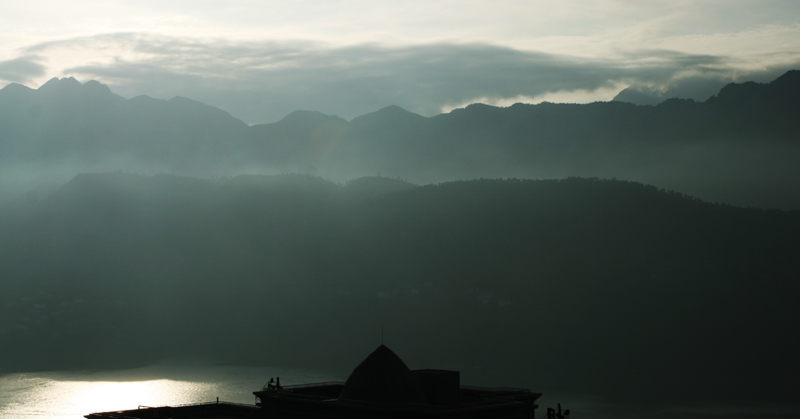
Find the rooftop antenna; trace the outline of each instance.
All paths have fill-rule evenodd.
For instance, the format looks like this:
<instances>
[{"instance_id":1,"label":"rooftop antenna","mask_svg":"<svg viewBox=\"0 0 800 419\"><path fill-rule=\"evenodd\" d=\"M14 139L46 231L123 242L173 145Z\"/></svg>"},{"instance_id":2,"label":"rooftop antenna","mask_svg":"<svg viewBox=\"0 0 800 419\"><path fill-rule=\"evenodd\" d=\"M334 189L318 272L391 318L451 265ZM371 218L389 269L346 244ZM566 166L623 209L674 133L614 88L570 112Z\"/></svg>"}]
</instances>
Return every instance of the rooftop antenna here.
<instances>
[{"instance_id":1,"label":"rooftop antenna","mask_svg":"<svg viewBox=\"0 0 800 419\"><path fill-rule=\"evenodd\" d=\"M381 345L385 344L384 343L384 328L382 324L381 331Z\"/></svg>"}]
</instances>

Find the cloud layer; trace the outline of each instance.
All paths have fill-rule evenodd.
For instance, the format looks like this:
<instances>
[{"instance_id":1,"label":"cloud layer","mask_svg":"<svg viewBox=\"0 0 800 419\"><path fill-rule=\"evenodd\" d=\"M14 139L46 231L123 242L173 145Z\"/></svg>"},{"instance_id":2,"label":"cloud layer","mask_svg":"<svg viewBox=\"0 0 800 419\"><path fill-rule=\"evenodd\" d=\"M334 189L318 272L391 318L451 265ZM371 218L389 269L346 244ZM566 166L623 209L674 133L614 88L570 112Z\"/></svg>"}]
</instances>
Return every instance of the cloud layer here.
<instances>
[{"instance_id":1,"label":"cloud layer","mask_svg":"<svg viewBox=\"0 0 800 419\"><path fill-rule=\"evenodd\" d=\"M317 42L286 41L278 42L239 42L129 33L117 33L43 43L24 49L25 57L0 63L0 70L8 74L7 79L25 81L25 71L35 76L44 72L43 66L30 57L95 54L91 60L78 60L61 72L63 76L73 76L83 81L95 79L110 85L115 92L128 97L145 94L160 98L187 96L222 108L251 124L276 121L294 110L315 110L349 119L389 105L396 105L424 115L434 115L442 111L477 101L505 105L511 100L534 102L541 99L572 101L610 100L619 90L631 86L652 90L674 90L690 96L693 88L702 91L705 82L717 84L743 77L731 70L731 58L721 56L685 54L667 50L641 50L606 59L585 58L526 51L488 44L440 43L393 47L375 44L364 44L340 47Z\"/></svg>"},{"instance_id":2,"label":"cloud layer","mask_svg":"<svg viewBox=\"0 0 800 419\"><path fill-rule=\"evenodd\" d=\"M743 66L741 57L705 54L689 54L667 49L642 49L622 51L602 58L538 52L484 43L460 43L446 42L406 45L363 43L345 46L313 41L238 41L129 32L105 34L49 41L22 48L17 58L0 62L0 79L12 82L29 83L53 72L49 67L61 66L56 76L73 76L83 81L94 79L110 85L115 92L127 97L143 94L166 99L176 96L185 96L220 107L248 123L274 122L295 110L315 110L349 119L393 104L424 115L432 115L475 102L508 105L518 101L534 103L541 101L585 102L610 99L626 87L660 97L665 94L704 100L723 83L745 79L768 81L787 69L799 67L800 58L789 56L758 68Z\"/></svg>"},{"instance_id":3,"label":"cloud layer","mask_svg":"<svg viewBox=\"0 0 800 419\"><path fill-rule=\"evenodd\" d=\"M45 67L39 62L41 57L33 56L22 56L11 60L0 61L0 80L6 80L10 82L26 83L37 77L44 75L45 71Z\"/></svg>"},{"instance_id":4,"label":"cloud layer","mask_svg":"<svg viewBox=\"0 0 800 419\"><path fill-rule=\"evenodd\" d=\"M63 5L44 0L0 4L0 83L19 82L35 87L52 77L74 76L83 81L96 78L127 98L142 94L167 99L180 94L220 107L249 123L272 122L297 109L316 110L349 118L393 104L428 116L477 101L500 105L522 102L609 100L625 88L659 98L673 94L702 100L726 82L748 80L767 81L800 63L800 4L795 0L746 0L736 1L683 0L636 2L625 0L565 0L558 2L522 0L444 0L440 1L412 0L389 4L362 0L277 0L117 1L77 0Z\"/></svg>"}]
</instances>

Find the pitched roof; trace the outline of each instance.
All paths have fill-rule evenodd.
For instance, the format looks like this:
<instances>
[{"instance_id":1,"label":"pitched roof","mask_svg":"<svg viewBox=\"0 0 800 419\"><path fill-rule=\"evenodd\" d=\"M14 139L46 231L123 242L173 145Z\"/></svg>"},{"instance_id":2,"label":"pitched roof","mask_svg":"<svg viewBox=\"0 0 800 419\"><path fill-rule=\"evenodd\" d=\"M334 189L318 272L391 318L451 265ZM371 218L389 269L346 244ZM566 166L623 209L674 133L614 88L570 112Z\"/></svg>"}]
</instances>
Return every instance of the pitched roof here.
<instances>
[{"instance_id":1,"label":"pitched roof","mask_svg":"<svg viewBox=\"0 0 800 419\"><path fill-rule=\"evenodd\" d=\"M395 353L385 346L381 345L359 364L349 376L339 398L381 403L427 403L422 388L414 375L406 365Z\"/></svg>"}]
</instances>

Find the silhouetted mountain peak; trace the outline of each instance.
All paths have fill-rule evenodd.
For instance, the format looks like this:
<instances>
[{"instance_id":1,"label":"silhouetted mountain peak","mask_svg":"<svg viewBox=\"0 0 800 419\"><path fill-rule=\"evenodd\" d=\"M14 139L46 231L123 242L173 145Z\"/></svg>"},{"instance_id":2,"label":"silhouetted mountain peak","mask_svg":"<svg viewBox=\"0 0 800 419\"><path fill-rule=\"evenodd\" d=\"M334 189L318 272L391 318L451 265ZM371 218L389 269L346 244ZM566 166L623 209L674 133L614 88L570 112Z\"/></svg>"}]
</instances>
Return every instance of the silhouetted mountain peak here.
<instances>
[{"instance_id":1,"label":"silhouetted mountain peak","mask_svg":"<svg viewBox=\"0 0 800 419\"><path fill-rule=\"evenodd\" d=\"M299 110L291 113L279 121L278 124L297 125L306 125L315 126L333 120L340 122L346 123L345 120L337 116L328 115L321 112L315 111Z\"/></svg>"},{"instance_id":2,"label":"silhouetted mountain peak","mask_svg":"<svg viewBox=\"0 0 800 419\"><path fill-rule=\"evenodd\" d=\"M770 99L779 103L783 106L797 106L800 102L800 71L796 70L791 70L769 84L769 91Z\"/></svg>"},{"instance_id":3,"label":"silhouetted mountain peak","mask_svg":"<svg viewBox=\"0 0 800 419\"><path fill-rule=\"evenodd\" d=\"M28 92L32 91L34 90L26 86L16 83L11 83L0 89L0 93L5 92L11 93L12 92L23 92L21 91Z\"/></svg>"},{"instance_id":4,"label":"silhouetted mountain peak","mask_svg":"<svg viewBox=\"0 0 800 419\"><path fill-rule=\"evenodd\" d=\"M499 107L491 105L480 103L474 103L476 104L471 104L466 107L465 109L472 110L489 110L500 109Z\"/></svg>"},{"instance_id":5,"label":"silhouetted mountain peak","mask_svg":"<svg viewBox=\"0 0 800 419\"><path fill-rule=\"evenodd\" d=\"M139 95L129 99L129 102L134 103L146 103L152 101L157 101L157 99L155 99L147 95Z\"/></svg>"},{"instance_id":6,"label":"silhouetted mountain peak","mask_svg":"<svg viewBox=\"0 0 800 419\"><path fill-rule=\"evenodd\" d=\"M455 109L449 113L455 115L477 115L492 114L502 112L504 108L499 107L491 105L480 103L475 103L467 106L468 107ZM524 103L520 105L525 106Z\"/></svg>"},{"instance_id":7,"label":"silhouetted mountain peak","mask_svg":"<svg viewBox=\"0 0 800 419\"><path fill-rule=\"evenodd\" d=\"M95 80L90 80L83 84L84 90L91 92L99 93L109 95L113 94L111 90L108 86L101 83Z\"/></svg>"},{"instance_id":8,"label":"silhouetted mountain peak","mask_svg":"<svg viewBox=\"0 0 800 419\"><path fill-rule=\"evenodd\" d=\"M175 96L166 102L174 108L183 111L188 112L200 118L207 118L212 115L217 118L219 122L225 121L225 123L237 128L243 128L247 126L244 122L237 119L224 110L192 99L180 96Z\"/></svg>"},{"instance_id":9,"label":"silhouetted mountain peak","mask_svg":"<svg viewBox=\"0 0 800 419\"><path fill-rule=\"evenodd\" d=\"M697 102L704 102L718 93L725 83L720 80L697 78L689 78L679 81L676 85L659 87L643 85L632 85L618 93L612 100L615 102L625 102L640 105L656 105L668 99L674 98L685 99L691 99Z\"/></svg>"},{"instance_id":10,"label":"silhouetted mountain peak","mask_svg":"<svg viewBox=\"0 0 800 419\"><path fill-rule=\"evenodd\" d=\"M30 95L34 90L23 85L15 83L11 83L0 89L0 101L6 101L4 100L14 101L18 100L23 97Z\"/></svg>"},{"instance_id":11,"label":"silhouetted mountain peak","mask_svg":"<svg viewBox=\"0 0 800 419\"><path fill-rule=\"evenodd\" d=\"M794 89L800 89L800 70L790 70L785 73L769 84L784 87L790 87Z\"/></svg>"},{"instance_id":12,"label":"silhouetted mountain peak","mask_svg":"<svg viewBox=\"0 0 800 419\"><path fill-rule=\"evenodd\" d=\"M105 100L125 100L121 96L114 94L109 87L97 81L92 80L82 84L73 77L65 78L53 78L34 91L40 96L72 101L75 100L94 100L98 99Z\"/></svg>"},{"instance_id":13,"label":"silhouetted mountain peak","mask_svg":"<svg viewBox=\"0 0 800 419\"><path fill-rule=\"evenodd\" d=\"M426 117L410 112L396 105L393 105L382 108L375 112L360 116L352 120L350 124L359 125L390 124L392 125L401 124L406 124L414 122L419 122L427 119Z\"/></svg>"},{"instance_id":14,"label":"silhouetted mountain peak","mask_svg":"<svg viewBox=\"0 0 800 419\"><path fill-rule=\"evenodd\" d=\"M751 104L757 101L768 106L797 106L800 101L800 71L794 70L790 70L772 82L766 83L747 82L743 83L731 83L723 87L716 98L725 102L748 102Z\"/></svg>"},{"instance_id":15,"label":"silhouetted mountain peak","mask_svg":"<svg viewBox=\"0 0 800 419\"><path fill-rule=\"evenodd\" d=\"M201 102L185 97L181 96L174 96L174 97L168 100L168 102L176 103L195 104L199 104L205 106L210 106L205 104Z\"/></svg>"},{"instance_id":16,"label":"silhouetted mountain peak","mask_svg":"<svg viewBox=\"0 0 800 419\"><path fill-rule=\"evenodd\" d=\"M762 84L750 81L751 82L739 83L731 83L724 86L717 95L718 98L727 100L736 99L752 99L762 91Z\"/></svg>"},{"instance_id":17,"label":"silhouetted mountain peak","mask_svg":"<svg viewBox=\"0 0 800 419\"><path fill-rule=\"evenodd\" d=\"M426 119L423 116L413 113L395 105L391 105L380 109L378 111L364 115L360 117L356 118L357 119L365 117L380 118L394 118L417 119Z\"/></svg>"},{"instance_id":18,"label":"silhouetted mountain peak","mask_svg":"<svg viewBox=\"0 0 800 419\"><path fill-rule=\"evenodd\" d=\"M638 105L656 105L664 100L663 93L647 88L640 88L628 87L619 92L611 101L632 103Z\"/></svg>"},{"instance_id":19,"label":"silhouetted mountain peak","mask_svg":"<svg viewBox=\"0 0 800 419\"><path fill-rule=\"evenodd\" d=\"M80 89L81 83L73 77L60 78L54 77L38 88L37 90L41 92L48 92L74 90Z\"/></svg>"},{"instance_id":20,"label":"silhouetted mountain peak","mask_svg":"<svg viewBox=\"0 0 800 419\"><path fill-rule=\"evenodd\" d=\"M76 86L81 84L77 79L71 76L62 78L54 77L49 80L38 89L43 89L51 88L58 85L71 85Z\"/></svg>"},{"instance_id":21,"label":"silhouetted mountain peak","mask_svg":"<svg viewBox=\"0 0 800 419\"><path fill-rule=\"evenodd\" d=\"M378 110L377 113L390 114L406 114L417 115L410 112L408 111L399 106L395 105L390 105L385 107Z\"/></svg>"},{"instance_id":22,"label":"silhouetted mountain peak","mask_svg":"<svg viewBox=\"0 0 800 419\"><path fill-rule=\"evenodd\" d=\"M665 109L672 108L681 107L688 104L692 104L697 103L693 99L675 98L669 98L654 106L660 109Z\"/></svg>"}]
</instances>

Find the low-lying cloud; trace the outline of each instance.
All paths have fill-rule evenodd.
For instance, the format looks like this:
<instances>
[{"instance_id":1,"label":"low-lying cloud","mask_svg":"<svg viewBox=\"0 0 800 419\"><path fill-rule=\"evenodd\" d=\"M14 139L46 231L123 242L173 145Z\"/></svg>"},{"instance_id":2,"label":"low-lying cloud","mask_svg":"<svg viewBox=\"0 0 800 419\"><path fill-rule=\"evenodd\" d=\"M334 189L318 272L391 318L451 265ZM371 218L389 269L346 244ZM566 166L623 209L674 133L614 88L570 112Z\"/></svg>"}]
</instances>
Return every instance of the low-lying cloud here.
<instances>
[{"instance_id":1,"label":"low-lying cloud","mask_svg":"<svg viewBox=\"0 0 800 419\"><path fill-rule=\"evenodd\" d=\"M45 73L45 68L40 62L40 57L30 55L26 55L10 60L0 61L0 80L7 80L11 82L26 83L30 81L36 77L41 76Z\"/></svg>"}]
</instances>

